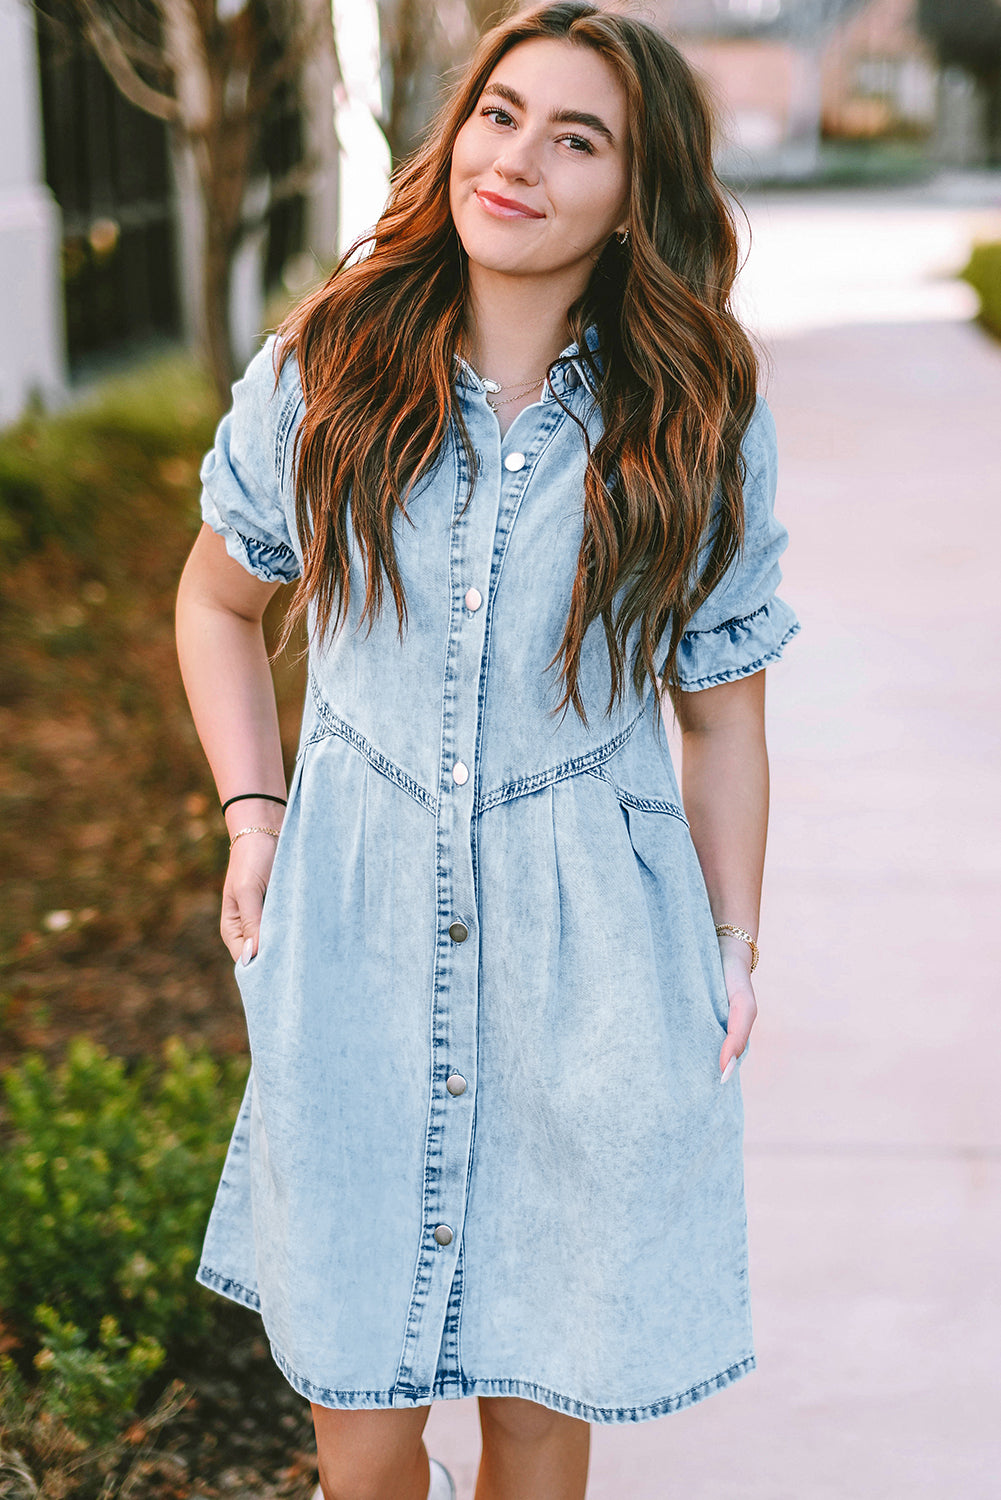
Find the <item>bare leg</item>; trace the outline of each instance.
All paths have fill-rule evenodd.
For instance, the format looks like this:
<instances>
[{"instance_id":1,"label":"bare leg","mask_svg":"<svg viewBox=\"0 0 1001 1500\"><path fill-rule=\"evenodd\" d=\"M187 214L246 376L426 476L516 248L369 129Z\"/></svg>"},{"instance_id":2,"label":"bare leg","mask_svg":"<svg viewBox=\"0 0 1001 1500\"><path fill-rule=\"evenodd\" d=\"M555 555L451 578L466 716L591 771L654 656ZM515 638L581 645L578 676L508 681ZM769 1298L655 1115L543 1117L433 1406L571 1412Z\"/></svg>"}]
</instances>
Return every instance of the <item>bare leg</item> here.
<instances>
[{"instance_id":1,"label":"bare leg","mask_svg":"<svg viewBox=\"0 0 1001 1500\"><path fill-rule=\"evenodd\" d=\"M590 1426L586 1421L545 1408L541 1404L515 1397L479 1397L479 1406L483 1444L475 1500L584 1500L587 1479L590 1445Z\"/></svg>"},{"instance_id":2,"label":"bare leg","mask_svg":"<svg viewBox=\"0 0 1001 1500\"><path fill-rule=\"evenodd\" d=\"M391 1410L335 1410L311 1403L317 1446L321 1486L325 1500L426 1500L429 1486L429 1462L422 1436L431 1405Z\"/></svg>"}]
</instances>

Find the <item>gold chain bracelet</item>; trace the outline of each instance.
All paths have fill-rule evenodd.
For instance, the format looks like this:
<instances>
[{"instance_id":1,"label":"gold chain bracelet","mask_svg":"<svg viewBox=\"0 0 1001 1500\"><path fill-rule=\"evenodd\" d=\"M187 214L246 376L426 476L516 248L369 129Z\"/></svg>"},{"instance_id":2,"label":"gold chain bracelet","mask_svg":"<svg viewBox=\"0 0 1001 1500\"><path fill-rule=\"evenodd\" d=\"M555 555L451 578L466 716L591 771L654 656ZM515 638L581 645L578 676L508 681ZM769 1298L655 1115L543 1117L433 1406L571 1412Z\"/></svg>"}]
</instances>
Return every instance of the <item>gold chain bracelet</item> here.
<instances>
[{"instance_id":1,"label":"gold chain bracelet","mask_svg":"<svg viewBox=\"0 0 1001 1500\"><path fill-rule=\"evenodd\" d=\"M246 834L255 833L262 833L270 835L277 840L280 835L280 830L267 826L250 826L239 830L230 840L230 851L238 839Z\"/></svg>"},{"instance_id":2,"label":"gold chain bracelet","mask_svg":"<svg viewBox=\"0 0 1001 1500\"><path fill-rule=\"evenodd\" d=\"M734 936L744 941L750 946L752 957L750 971L753 972L758 963L759 951L755 941L747 931L731 924L719 924L714 927L717 936L727 934Z\"/></svg>"}]
</instances>

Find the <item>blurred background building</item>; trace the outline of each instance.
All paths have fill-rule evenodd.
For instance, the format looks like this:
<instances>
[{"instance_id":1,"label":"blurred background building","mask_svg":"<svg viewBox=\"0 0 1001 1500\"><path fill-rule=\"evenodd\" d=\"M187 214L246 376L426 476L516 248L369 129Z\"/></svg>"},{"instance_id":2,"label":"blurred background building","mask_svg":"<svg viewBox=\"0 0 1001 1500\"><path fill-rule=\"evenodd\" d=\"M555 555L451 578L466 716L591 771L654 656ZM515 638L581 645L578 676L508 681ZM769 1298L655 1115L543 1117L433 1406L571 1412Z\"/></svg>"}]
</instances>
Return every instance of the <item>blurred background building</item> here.
<instances>
[{"instance_id":1,"label":"blurred background building","mask_svg":"<svg viewBox=\"0 0 1001 1500\"><path fill-rule=\"evenodd\" d=\"M967 167L999 163L998 123L1001 82L1001 9L996 0L799 0L658 0L657 15L712 84L725 127L719 165L724 174L740 179L812 180L844 171L851 158L836 145L897 147L897 161Z\"/></svg>"},{"instance_id":2,"label":"blurred background building","mask_svg":"<svg viewBox=\"0 0 1001 1500\"><path fill-rule=\"evenodd\" d=\"M865 141L932 137L937 115L936 66L932 52L918 32L915 0L713 0L660 0L659 13L667 29L674 32L691 60L709 80L721 111L724 130L719 165L725 175L751 180L814 178L823 168L822 142L832 140Z\"/></svg>"},{"instance_id":3,"label":"blurred background building","mask_svg":"<svg viewBox=\"0 0 1001 1500\"><path fill-rule=\"evenodd\" d=\"M0 298L7 335L0 358L0 422L13 420L34 394L49 402L107 362L158 339L183 339L206 349L221 392L255 345L270 288L294 293L314 279L378 215L390 168L417 143L447 75L497 9L487 0L215 0L214 13L187 0L138 0L113 8L100 0L0 0L0 110L5 146L0 167ZM651 0L642 13L654 16L708 80L720 113L719 170L733 185L858 183L920 178L946 166L970 169L1001 163L1001 0L694 0ZM218 120L198 119L190 17L208 14L217 31L215 75L203 91L218 101Z\"/></svg>"}]
</instances>

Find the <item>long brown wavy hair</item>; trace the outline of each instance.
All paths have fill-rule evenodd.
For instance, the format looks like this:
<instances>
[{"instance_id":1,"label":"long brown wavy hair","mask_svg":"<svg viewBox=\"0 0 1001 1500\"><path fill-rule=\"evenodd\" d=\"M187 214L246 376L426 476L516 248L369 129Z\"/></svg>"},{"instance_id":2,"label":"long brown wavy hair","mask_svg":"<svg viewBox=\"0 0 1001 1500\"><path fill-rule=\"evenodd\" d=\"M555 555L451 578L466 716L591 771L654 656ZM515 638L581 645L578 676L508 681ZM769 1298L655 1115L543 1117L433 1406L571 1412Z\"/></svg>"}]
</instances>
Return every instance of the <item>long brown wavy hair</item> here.
<instances>
[{"instance_id":1,"label":"long brown wavy hair","mask_svg":"<svg viewBox=\"0 0 1001 1500\"><path fill-rule=\"evenodd\" d=\"M581 647L588 627L601 618L612 668L608 713L622 696L628 674L638 696L658 673L654 653L671 627L663 683L675 691L677 646L690 618L743 547L743 465L739 446L754 409L758 366L749 340L730 309L730 293L738 267L738 244L727 201L713 170L711 111L699 83L678 51L653 26L578 0L562 0L514 16L488 31L434 122L424 145L395 172L388 204L374 231L354 244L323 286L297 307L279 330L277 362L297 356L306 406L295 449L296 521L304 549L304 567L279 646L313 603L320 638L348 617L350 524L366 567L366 594L361 619L370 629L389 586L402 638L408 613L394 548L393 522L414 484L432 468L450 429L456 432L475 476L475 458L452 385L464 314L464 254L448 207L452 146L500 58L520 41L549 37L592 48L612 66L626 92L629 127L630 235L625 246L610 236L582 297L567 311L570 330L583 352L588 325L598 327L600 363L590 361L604 432L588 453L584 490L584 531L565 631L549 667L559 664L563 691L556 712L572 707L587 722L579 681ZM631 661L627 661L628 635L639 622ZM699 576L699 549L709 542L707 558Z\"/></svg>"}]
</instances>

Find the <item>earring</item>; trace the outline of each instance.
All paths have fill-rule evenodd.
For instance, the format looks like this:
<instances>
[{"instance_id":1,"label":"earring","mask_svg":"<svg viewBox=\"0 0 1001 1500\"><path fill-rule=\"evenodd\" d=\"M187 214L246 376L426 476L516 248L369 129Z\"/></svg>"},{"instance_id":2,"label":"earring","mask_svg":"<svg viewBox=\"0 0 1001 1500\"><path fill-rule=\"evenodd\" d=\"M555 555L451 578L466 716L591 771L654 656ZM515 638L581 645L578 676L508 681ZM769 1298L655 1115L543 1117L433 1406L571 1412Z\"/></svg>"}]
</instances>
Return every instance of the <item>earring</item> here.
<instances>
[{"instance_id":1,"label":"earring","mask_svg":"<svg viewBox=\"0 0 1001 1500\"><path fill-rule=\"evenodd\" d=\"M616 232L616 240L621 245L625 245L629 238L630 234L628 226L625 230Z\"/></svg>"}]
</instances>

